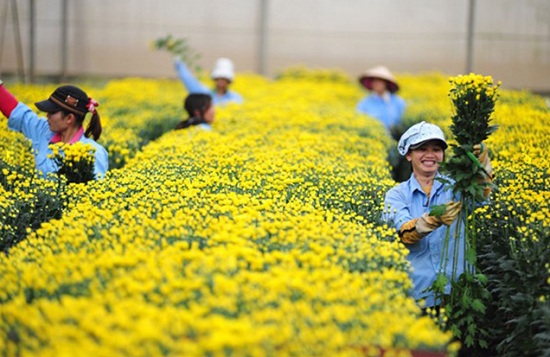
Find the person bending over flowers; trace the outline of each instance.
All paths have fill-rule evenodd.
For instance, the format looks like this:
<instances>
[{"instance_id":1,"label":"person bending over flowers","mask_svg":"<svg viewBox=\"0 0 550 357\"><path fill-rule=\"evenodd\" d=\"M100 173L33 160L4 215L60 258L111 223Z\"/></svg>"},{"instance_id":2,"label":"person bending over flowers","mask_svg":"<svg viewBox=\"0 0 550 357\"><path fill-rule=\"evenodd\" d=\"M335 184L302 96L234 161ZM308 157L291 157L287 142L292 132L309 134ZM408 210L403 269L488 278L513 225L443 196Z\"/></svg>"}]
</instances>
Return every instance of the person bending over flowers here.
<instances>
[{"instance_id":1,"label":"person bending over flowers","mask_svg":"<svg viewBox=\"0 0 550 357\"><path fill-rule=\"evenodd\" d=\"M424 307L432 307L440 305L441 301L436 301L434 293L428 290L433 284L439 273L444 273L449 278L443 294L450 294L450 281L463 273L466 264L464 252L465 248L463 228L456 236L457 218L462 207L460 197L453 197L452 187L453 181L439 172L440 163L445 160L445 151L448 146L442 131L437 125L422 122L412 126L401 137L398 144L398 152L412 164L412 173L409 179L392 188L386 193L384 205L384 220L395 227L401 240L409 250L407 257L412 269L410 273L413 284L412 296L418 301L424 300ZM479 143L474 153L490 175L484 179L489 180L492 172L486 148ZM431 206L446 204L445 212L441 216L430 215ZM445 247L446 227L450 228L449 237L457 237L458 245L453 241ZM456 262L456 269L453 277L453 266ZM459 251L454 253L455 245Z\"/></svg>"},{"instance_id":2,"label":"person bending over flowers","mask_svg":"<svg viewBox=\"0 0 550 357\"><path fill-rule=\"evenodd\" d=\"M95 156L94 173L96 179L105 176L108 169L108 154L104 147L96 142L102 133L102 129L99 115L97 111L98 103L78 87L70 85L59 86L48 99L35 103L36 107L41 111L45 112L47 119L40 117L26 105L15 98L5 87L0 79L0 110L8 119L8 127L12 130L23 133L24 136L31 140L32 144L36 167L45 178L50 173L55 173L60 169L52 157L52 151L49 144L61 142L72 144L78 142L92 145L95 149ZM90 122L85 131L82 125L87 113L93 113Z\"/></svg>"}]
</instances>

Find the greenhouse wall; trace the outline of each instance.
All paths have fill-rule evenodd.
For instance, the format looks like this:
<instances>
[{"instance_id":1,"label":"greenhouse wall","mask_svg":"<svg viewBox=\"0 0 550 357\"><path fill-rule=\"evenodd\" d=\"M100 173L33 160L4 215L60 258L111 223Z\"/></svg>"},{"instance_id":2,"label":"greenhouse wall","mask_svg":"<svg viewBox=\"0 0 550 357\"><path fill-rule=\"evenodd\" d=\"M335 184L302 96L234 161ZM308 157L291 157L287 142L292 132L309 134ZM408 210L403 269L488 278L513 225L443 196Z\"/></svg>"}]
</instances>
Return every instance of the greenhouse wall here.
<instances>
[{"instance_id":1,"label":"greenhouse wall","mask_svg":"<svg viewBox=\"0 0 550 357\"><path fill-rule=\"evenodd\" d=\"M151 41L170 34L178 38L185 38L193 50L200 54L199 65L209 71L217 57L228 57L234 60L237 72L254 72L274 77L281 69L296 65L327 68L339 68L354 76L375 65L386 64L394 73L413 73L436 71L454 75L471 70L503 81L504 87L550 92L550 3L546 0L416 0L200 0L39 0L0 0L0 75L5 76L24 72L28 81L29 73L39 76L106 76L175 77L170 53L152 50ZM473 14L472 43L468 46L468 24ZM66 5L66 22L62 19ZM468 55L472 62L468 68Z\"/></svg>"}]
</instances>

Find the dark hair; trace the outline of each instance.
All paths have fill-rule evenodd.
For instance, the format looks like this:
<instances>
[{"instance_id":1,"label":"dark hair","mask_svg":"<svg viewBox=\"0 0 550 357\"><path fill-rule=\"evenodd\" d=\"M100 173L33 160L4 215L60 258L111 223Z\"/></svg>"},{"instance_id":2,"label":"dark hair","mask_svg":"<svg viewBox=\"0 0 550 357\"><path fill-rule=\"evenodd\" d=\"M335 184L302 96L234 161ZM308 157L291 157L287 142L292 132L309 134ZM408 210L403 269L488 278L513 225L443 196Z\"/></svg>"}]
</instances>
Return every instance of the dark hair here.
<instances>
[{"instance_id":1,"label":"dark hair","mask_svg":"<svg viewBox=\"0 0 550 357\"><path fill-rule=\"evenodd\" d=\"M187 112L190 118L196 116L196 111L199 111L201 117L203 117L205 112L209 109L212 104L212 98L209 94L196 93L192 93L187 96L184 101L184 108Z\"/></svg>"},{"instance_id":2,"label":"dark hair","mask_svg":"<svg viewBox=\"0 0 550 357\"><path fill-rule=\"evenodd\" d=\"M205 123L204 115L208 109L212 106L212 98L209 94L196 93L192 93L187 96L184 101L184 109L188 112L189 118L181 122L177 125L175 129L183 129L193 125L197 125ZM198 111L198 117L196 112Z\"/></svg>"},{"instance_id":3,"label":"dark hair","mask_svg":"<svg viewBox=\"0 0 550 357\"><path fill-rule=\"evenodd\" d=\"M102 131L102 127L99 115L96 111L92 116L91 120L86 129L84 135L89 138L90 137L97 141L101 135ZM62 110L65 116L70 114L74 115L78 124L82 126L86 114L82 114L74 111Z\"/></svg>"},{"instance_id":4,"label":"dark hair","mask_svg":"<svg viewBox=\"0 0 550 357\"><path fill-rule=\"evenodd\" d=\"M81 126L87 113L92 111L92 118L84 134L87 138L91 136L94 140L98 140L102 132L102 128L99 115L96 108L100 105L95 100L91 98L81 89L72 85L64 85L59 87L52 93L48 99L35 103L36 107L40 110L49 113L61 111L66 115L70 114L74 115L78 124Z\"/></svg>"},{"instance_id":5,"label":"dark hair","mask_svg":"<svg viewBox=\"0 0 550 357\"><path fill-rule=\"evenodd\" d=\"M85 132L85 136L88 137L92 136L93 139L97 141L101 135L102 131L102 126L100 120L99 114L97 112L93 113L92 117Z\"/></svg>"}]
</instances>

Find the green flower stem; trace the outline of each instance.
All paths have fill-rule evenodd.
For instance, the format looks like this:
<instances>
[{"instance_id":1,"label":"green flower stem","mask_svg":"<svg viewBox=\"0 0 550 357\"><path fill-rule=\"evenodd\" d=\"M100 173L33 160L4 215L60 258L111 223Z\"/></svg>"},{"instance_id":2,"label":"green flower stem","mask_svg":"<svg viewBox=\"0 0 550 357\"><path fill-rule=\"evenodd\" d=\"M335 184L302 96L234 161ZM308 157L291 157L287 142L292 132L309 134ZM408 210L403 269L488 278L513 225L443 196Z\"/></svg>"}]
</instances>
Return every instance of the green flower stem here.
<instances>
[{"instance_id":1,"label":"green flower stem","mask_svg":"<svg viewBox=\"0 0 550 357\"><path fill-rule=\"evenodd\" d=\"M439 269L438 276L443 276L446 280L446 268L449 258L449 243L451 235L450 232L450 226L447 225L444 240L444 244L443 249L441 253L442 255L440 258L440 265ZM435 301L441 301L443 306L444 289L445 285L444 284L441 288L434 291L434 295ZM435 279L439 280L438 278Z\"/></svg>"},{"instance_id":2,"label":"green flower stem","mask_svg":"<svg viewBox=\"0 0 550 357\"><path fill-rule=\"evenodd\" d=\"M470 229L469 230L469 234L471 246L474 252L477 252L477 229L476 217L475 204L472 200L471 217L471 225L467 225L472 228ZM477 254L473 255L474 260L475 261L471 262L473 267L475 269L477 258Z\"/></svg>"},{"instance_id":3,"label":"green flower stem","mask_svg":"<svg viewBox=\"0 0 550 357\"><path fill-rule=\"evenodd\" d=\"M451 278L451 280L454 281L458 278L457 270L458 270L459 257L458 255L459 251L460 235L462 220L462 208L458 215L457 220L457 221L454 233L454 248L453 253L454 257Z\"/></svg>"}]
</instances>

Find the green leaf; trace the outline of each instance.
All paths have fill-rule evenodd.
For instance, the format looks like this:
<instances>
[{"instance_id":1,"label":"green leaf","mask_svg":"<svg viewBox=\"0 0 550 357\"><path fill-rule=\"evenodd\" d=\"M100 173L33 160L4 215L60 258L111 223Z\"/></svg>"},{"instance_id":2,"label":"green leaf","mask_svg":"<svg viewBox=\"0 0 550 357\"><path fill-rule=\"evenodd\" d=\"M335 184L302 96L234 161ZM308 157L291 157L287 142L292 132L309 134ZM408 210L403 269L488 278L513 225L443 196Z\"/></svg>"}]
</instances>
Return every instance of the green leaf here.
<instances>
[{"instance_id":1,"label":"green leaf","mask_svg":"<svg viewBox=\"0 0 550 357\"><path fill-rule=\"evenodd\" d=\"M447 276L445 274L441 274L441 273L437 275L436 279L433 284L433 287L436 292L443 292L449 280Z\"/></svg>"},{"instance_id":2,"label":"green leaf","mask_svg":"<svg viewBox=\"0 0 550 357\"><path fill-rule=\"evenodd\" d=\"M472 303L471 304L472 310L479 312L484 313L486 309L486 307L480 299L473 299Z\"/></svg>"},{"instance_id":3,"label":"green leaf","mask_svg":"<svg viewBox=\"0 0 550 357\"><path fill-rule=\"evenodd\" d=\"M475 264L476 260L477 260L477 256L475 250L472 249L468 249L465 254L466 261L471 264Z\"/></svg>"},{"instance_id":4,"label":"green leaf","mask_svg":"<svg viewBox=\"0 0 550 357\"><path fill-rule=\"evenodd\" d=\"M487 279L486 275L479 273L475 275L476 279L482 284L485 285L487 283Z\"/></svg>"},{"instance_id":5,"label":"green leaf","mask_svg":"<svg viewBox=\"0 0 550 357\"><path fill-rule=\"evenodd\" d=\"M430 207L430 210L429 215L432 216L439 217L445 213L447 206L446 204L442 204L438 205L435 205Z\"/></svg>"}]
</instances>

